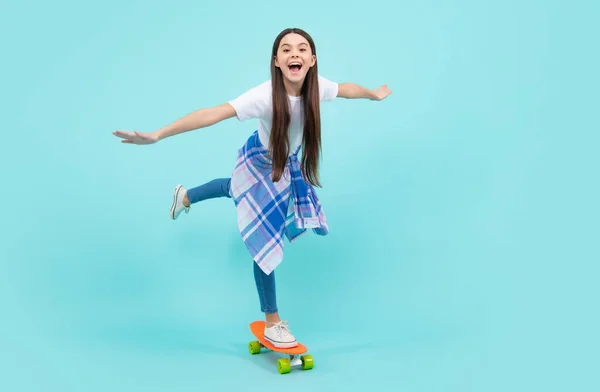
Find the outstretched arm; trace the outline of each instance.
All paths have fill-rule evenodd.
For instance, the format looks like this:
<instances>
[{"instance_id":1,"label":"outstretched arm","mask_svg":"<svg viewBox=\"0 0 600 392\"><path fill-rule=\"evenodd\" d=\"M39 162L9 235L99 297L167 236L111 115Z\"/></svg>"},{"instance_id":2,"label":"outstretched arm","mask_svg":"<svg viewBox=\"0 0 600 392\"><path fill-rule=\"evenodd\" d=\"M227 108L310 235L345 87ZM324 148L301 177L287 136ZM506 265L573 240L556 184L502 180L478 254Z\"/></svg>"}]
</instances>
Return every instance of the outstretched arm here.
<instances>
[{"instance_id":1,"label":"outstretched arm","mask_svg":"<svg viewBox=\"0 0 600 392\"><path fill-rule=\"evenodd\" d=\"M361 98L366 99L375 100L379 101L384 99L392 93L392 91L388 89L388 85L382 85L381 87L371 90L356 84L352 83L340 83L338 89L338 97L353 99Z\"/></svg>"},{"instance_id":2,"label":"outstretched arm","mask_svg":"<svg viewBox=\"0 0 600 392\"><path fill-rule=\"evenodd\" d=\"M122 143L133 144L151 144L168 137L193 130L210 126L229 118L234 117L236 113L233 107L228 102L221 105L209 108L203 108L195 111L179 119L168 125L153 132L144 133L135 131L129 132L118 130L112 133L116 136L123 138Z\"/></svg>"}]
</instances>

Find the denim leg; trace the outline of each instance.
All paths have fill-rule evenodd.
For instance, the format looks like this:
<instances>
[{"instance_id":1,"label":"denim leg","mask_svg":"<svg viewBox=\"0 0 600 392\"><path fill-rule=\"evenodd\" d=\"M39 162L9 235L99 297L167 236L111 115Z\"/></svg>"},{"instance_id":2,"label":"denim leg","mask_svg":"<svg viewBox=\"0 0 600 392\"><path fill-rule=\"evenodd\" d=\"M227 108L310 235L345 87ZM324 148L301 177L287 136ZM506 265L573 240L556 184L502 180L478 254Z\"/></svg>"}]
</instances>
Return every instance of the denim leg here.
<instances>
[{"instance_id":1,"label":"denim leg","mask_svg":"<svg viewBox=\"0 0 600 392\"><path fill-rule=\"evenodd\" d=\"M231 198L229 191L230 186L231 178L218 178L199 186L187 190L187 196L191 204L208 199L214 198L225 197Z\"/></svg>"},{"instance_id":2,"label":"denim leg","mask_svg":"<svg viewBox=\"0 0 600 392\"><path fill-rule=\"evenodd\" d=\"M257 263L253 261L254 269L254 275L258 294L261 308L261 311L265 313L277 313L276 291L274 271L267 275L261 270Z\"/></svg>"}]
</instances>

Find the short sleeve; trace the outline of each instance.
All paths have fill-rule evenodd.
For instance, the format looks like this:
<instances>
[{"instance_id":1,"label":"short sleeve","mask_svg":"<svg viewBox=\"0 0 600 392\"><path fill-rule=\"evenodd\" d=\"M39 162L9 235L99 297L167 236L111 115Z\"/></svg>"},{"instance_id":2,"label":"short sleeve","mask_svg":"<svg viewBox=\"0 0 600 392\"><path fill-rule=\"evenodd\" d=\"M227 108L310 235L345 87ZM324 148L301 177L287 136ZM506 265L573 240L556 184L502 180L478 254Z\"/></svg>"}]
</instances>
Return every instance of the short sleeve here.
<instances>
[{"instance_id":1,"label":"short sleeve","mask_svg":"<svg viewBox=\"0 0 600 392\"><path fill-rule=\"evenodd\" d=\"M332 101L337 97L339 85L338 83L331 81L319 75L319 84L320 96L322 101Z\"/></svg>"},{"instance_id":2,"label":"short sleeve","mask_svg":"<svg viewBox=\"0 0 600 392\"><path fill-rule=\"evenodd\" d=\"M236 115L239 121L244 121L256 118L262 118L269 106L269 101L271 97L270 82L269 80L247 91L229 102L236 112Z\"/></svg>"}]
</instances>

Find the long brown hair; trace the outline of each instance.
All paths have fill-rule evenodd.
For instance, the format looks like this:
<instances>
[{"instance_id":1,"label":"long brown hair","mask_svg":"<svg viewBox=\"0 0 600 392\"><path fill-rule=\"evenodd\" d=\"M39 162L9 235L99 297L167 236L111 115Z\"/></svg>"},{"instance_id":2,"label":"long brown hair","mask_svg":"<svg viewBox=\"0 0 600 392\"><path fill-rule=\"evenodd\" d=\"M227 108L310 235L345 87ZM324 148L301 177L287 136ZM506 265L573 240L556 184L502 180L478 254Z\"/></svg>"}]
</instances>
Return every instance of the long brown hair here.
<instances>
[{"instance_id":1,"label":"long brown hair","mask_svg":"<svg viewBox=\"0 0 600 392\"><path fill-rule=\"evenodd\" d=\"M290 122L289 103L288 96L284 86L282 71L275 64L275 60L282 37L290 33L295 33L304 37L309 43L312 53L316 57L316 50L314 42L309 34L298 28L289 28L282 31L276 38L273 44L271 60L272 97L273 106L272 127L270 137L270 151L272 156L273 166L272 181L277 182L281 178L290 150L288 132ZM318 174L318 165L321 149L320 97L319 93L317 60L307 73L301 91L304 109L304 120L301 168L305 179L314 186L321 186Z\"/></svg>"}]
</instances>

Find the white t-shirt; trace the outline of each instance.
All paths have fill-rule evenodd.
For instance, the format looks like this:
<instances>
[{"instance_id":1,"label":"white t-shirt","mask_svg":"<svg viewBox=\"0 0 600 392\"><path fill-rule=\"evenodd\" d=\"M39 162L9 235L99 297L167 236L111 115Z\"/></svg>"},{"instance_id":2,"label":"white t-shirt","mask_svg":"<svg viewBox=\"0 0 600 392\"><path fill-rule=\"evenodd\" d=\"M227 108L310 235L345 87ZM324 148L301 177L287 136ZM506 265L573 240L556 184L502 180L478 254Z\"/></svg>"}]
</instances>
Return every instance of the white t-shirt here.
<instances>
[{"instance_id":1,"label":"white t-shirt","mask_svg":"<svg viewBox=\"0 0 600 392\"><path fill-rule=\"evenodd\" d=\"M235 110L238 120L242 122L251 119L259 119L259 123L258 132L261 143L267 148L269 147L270 134L272 126L272 97L271 80L269 80L247 91L235 99L229 102ZM288 95L290 106L290 125L289 129L290 155L294 153L298 147L302 145L304 121L303 102L302 97L297 97ZM320 101L332 101L337 97L339 84L328 80L323 77L319 76L318 80L320 97Z\"/></svg>"}]
</instances>

